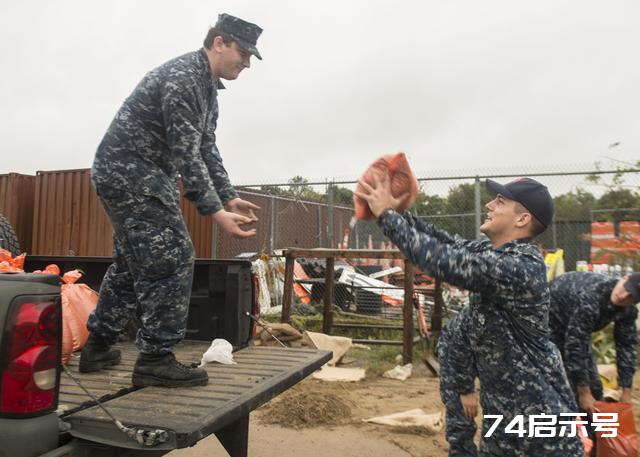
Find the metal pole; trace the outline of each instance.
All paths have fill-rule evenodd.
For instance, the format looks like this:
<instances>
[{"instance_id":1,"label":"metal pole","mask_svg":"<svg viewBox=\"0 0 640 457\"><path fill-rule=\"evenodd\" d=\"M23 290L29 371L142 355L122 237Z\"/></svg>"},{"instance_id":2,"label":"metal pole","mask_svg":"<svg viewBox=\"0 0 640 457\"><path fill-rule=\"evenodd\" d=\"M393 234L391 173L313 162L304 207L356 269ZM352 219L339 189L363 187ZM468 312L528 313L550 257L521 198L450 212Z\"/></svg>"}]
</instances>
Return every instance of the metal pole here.
<instances>
[{"instance_id":1,"label":"metal pole","mask_svg":"<svg viewBox=\"0 0 640 457\"><path fill-rule=\"evenodd\" d=\"M317 239L318 239L317 246L319 247L323 247L324 245L323 240L322 219L322 205L319 204L316 206L317 210L317 232L318 230Z\"/></svg>"},{"instance_id":2,"label":"metal pole","mask_svg":"<svg viewBox=\"0 0 640 457\"><path fill-rule=\"evenodd\" d=\"M272 196L270 202L270 226L269 249L269 254L273 254L275 248L276 232L276 200L274 196Z\"/></svg>"},{"instance_id":3,"label":"metal pole","mask_svg":"<svg viewBox=\"0 0 640 457\"><path fill-rule=\"evenodd\" d=\"M480 239L481 235L480 229L481 223L481 199L480 182L480 177L476 175L474 184L475 196L475 229L476 227L475 233L476 239Z\"/></svg>"},{"instance_id":4,"label":"metal pole","mask_svg":"<svg viewBox=\"0 0 640 457\"><path fill-rule=\"evenodd\" d=\"M556 223L555 214L552 220L552 239L553 249L557 249L557 236Z\"/></svg>"},{"instance_id":5,"label":"metal pole","mask_svg":"<svg viewBox=\"0 0 640 457\"><path fill-rule=\"evenodd\" d=\"M361 224L358 224L356 221L356 223L353 227L353 233L356 238L356 249L360 249L360 236L358 232L358 226L359 228Z\"/></svg>"},{"instance_id":6,"label":"metal pole","mask_svg":"<svg viewBox=\"0 0 640 457\"><path fill-rule=\"evenodd\" d=\"M333 182L329 182L327 190L328 210L328 223L327 242L329 248L334 248L334 215L333 186Z\"/></svg>"}]
</instances>

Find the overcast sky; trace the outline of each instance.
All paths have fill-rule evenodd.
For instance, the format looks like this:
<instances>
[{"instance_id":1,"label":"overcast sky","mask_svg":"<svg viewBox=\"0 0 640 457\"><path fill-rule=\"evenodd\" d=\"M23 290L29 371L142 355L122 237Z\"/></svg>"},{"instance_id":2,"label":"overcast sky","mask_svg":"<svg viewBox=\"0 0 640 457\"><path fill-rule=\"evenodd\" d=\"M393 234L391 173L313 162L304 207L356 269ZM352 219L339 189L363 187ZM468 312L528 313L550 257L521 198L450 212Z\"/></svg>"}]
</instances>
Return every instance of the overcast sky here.
<instances>
[{"instance_id":1,"label":"overcast sky","mask_svg":"<svg viewBox=\"0 0 640 457\"><path fill-rule=\"evenodd\" d=\"M210 1L172 0L64 1L3 0L0 21L0 125L1 152L0 173L83 168L90 168L95 150L117 109L147 71L176 56L197 49L220 11L260 24L264 31L258 45L264 60L255 62L219 96L218 145L234 184L282 182L297 174L312 180L357 178L371 160L382 154L405 150L418 176L442 176L445 171L485 174L493 170L563 170L587 166L610 155L624 161L640 160L640 61L637 56L640 39L640 1L499 0L339 1L230 0Z\"/></svg>"}]
</instances>

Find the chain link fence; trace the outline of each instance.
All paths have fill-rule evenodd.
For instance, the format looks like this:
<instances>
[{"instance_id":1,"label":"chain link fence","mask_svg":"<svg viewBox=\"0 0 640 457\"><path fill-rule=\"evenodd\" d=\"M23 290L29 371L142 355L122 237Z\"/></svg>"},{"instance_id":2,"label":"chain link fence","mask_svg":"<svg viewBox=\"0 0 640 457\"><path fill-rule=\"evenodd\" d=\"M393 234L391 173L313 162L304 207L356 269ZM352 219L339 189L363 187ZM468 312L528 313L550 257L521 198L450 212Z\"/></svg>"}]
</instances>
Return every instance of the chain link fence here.
<instances>
[{"instance_id":1,"label":"chain link fence","mask_svg":"<svg viewBox=\"0 0 640 457\"><path fill-rule=\"evenodd\" d=\"M551 172L490 173L482 175L450 176L419 178L421 192L411 212L440 228L469 239L482 237L479 229L484 217L484 206L490 199L484 184L486 179L494 179L503 183L522 176L532 177L546 184L555 200L556 212L553 224L537 239L545 250L563 249L566 269L574 270L578 261L591 261L591 224L595 221L611 221L617 234L620 221L640 221L640 169L630 168L610 170L587 169L583 171ZM391 249L390 244L374 222L354 221L352 200L357 181L339 181L309 182L299 176L287 183L248 185L239 187L243 197L261 206L257 238L243 241L227 239L218 234L213 253L215 257L230 257L242 252L273 253L288 247L364 248Z\"/></svg>"},{"instance_id":2,"label":"chain link fence","mask_svg":"<svg viewBox=\"0 0 640 457\"><path fill-rule=\"evenodd\" d=\"M556 210L553 223L536 241L547 251L563 250L566 270L574 270L579 262L598 262L592 242L592 229L594 222L609 222L616 237L621 233L620 228L636 223L640 238L640 170L635 168L602 170L584 168L580 171L554 172L526 170L516 173L489 173L481 175L456 174L419 178L421 192L411 211L437 227L469 239L481 237L480 226L484 220L485 206L491 198L485 187L486 178L503 183L525 175L546 184L554 198ZM284 273L284 262L279 256L284 248L394 249L374 221L360 221L354 219L353 194L358 181L337 181L311 182L296 176L286 183L247 185L239 187L241 196L261 206L258 236L248 240L233 240L215 232L214 257L230 257L243 253L255 253L275 260L270 275L275 279ZM355 259L337 264L333 305L342 311L396 320L401 314L397 301L389 296L401 290L402 267L387 260ZM323 302L324 259L299 259L297 304ZM421 303L427 316L432 310L433 298L431 292L433 284L424 279L425 293ZM464 293L447 287L442 289L447 297L445 302L464 301ZM628 268L640 269L635 254L624 258L608 257L607 262L625 262L634 259ZM281 301L281 285L272 300L272 306L279 305ZM349 282L347 272L357 273L360 283ZM384 282L389 289L381 292L380 283L374 281ZM371 278L376 284L369 286L363 278ZM396 266L396 271L384 274Z\"/></svg>"}]
</instances>

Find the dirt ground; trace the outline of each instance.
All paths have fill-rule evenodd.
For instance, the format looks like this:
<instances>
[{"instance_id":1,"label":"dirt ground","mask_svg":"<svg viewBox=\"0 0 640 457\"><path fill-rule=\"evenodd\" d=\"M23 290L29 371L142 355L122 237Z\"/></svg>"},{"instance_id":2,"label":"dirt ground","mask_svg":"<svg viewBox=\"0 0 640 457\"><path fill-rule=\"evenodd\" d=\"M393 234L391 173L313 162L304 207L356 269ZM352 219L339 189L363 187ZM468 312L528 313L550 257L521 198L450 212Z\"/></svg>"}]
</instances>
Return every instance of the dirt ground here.
<instances>
[{"instance_id":1,"label":"dirt ground","mask_svg":"<svg viewBox=\"0 0 640 457\"><path fill-rule=\"evenodd\" d=\"M418 367L411 378L405 381L390 380L374 374L357 383L337 383L325 382L309 378L251 414L249 438L249 455L257 457L358 457L362 456L405 457L446 457L448 448L443 431L431 435L414 429L404 430L393 427L364 423L362 419L419 408L428 413L443 410L438 389L438 379L429 376L424 368ZM174 451L168 455L172 457L206 457L227 455L215 437L211 436L189 449ZM634 382L633 400L636 423L640 423L640 372ZM316 426L310 426L310 422L316 422Z\"/></svg>"},{"instance_id":2,"label":"dirt ground","mask_svg":"<svg viewBox=\"0 0 640 457\"><path fill-rule=\"evenodd\" d=\"M405 381L391 380L372 373L358 383L341 383L320 381L310 377L257 410L251 414L249 438L249 455L264 457L278 456L319 457L383 456L388 457L430 456L447 456L447 447L443 432L431 435L414 429L404 430L394 427L365 423L363 419L419 408L428 413L443 410L438 389L438 379L429 376L425 368L416 366L412 377ZM209 437L192 448L171 452L170 457L181 457L227 456L215 437Z\"/></svg>"}]
</instances>

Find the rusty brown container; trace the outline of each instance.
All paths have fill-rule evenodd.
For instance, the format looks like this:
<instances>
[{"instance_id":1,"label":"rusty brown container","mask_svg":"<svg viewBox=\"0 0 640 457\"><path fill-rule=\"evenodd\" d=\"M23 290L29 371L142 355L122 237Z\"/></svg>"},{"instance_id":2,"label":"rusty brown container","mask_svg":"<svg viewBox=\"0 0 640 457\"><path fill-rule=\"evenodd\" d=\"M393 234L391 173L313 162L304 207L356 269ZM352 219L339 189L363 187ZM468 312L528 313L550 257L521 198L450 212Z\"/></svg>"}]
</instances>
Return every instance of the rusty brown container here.
<instances>
[{"instance_id":1,"label":"rusty brown container","mask_svg":"<svg viewBox=\"0 0 640 457\"><path fill-rule=\"evenodd\" d=\"M0 175L0 213L4 215L15 230L22 252L31 252L31 245L33 221L33 207L35 183L36 176L13 173Z\"/></svg>"},{"instance_id":2,"label":"rusty brown container","mask_svg":"<svg viewBox=\"0 0 640 457\"><path fill-rule=\"evenodd\" d=\"M30 253L34 255L69 255L92 256L111 256L113 246L111 225L96 194L90 179L90 169L39 172L35 178L35 194L33 206L33 241ZM192 203L182 198L181 208L195 248L197 257L211 257L211 246L212 218L200 216Z\"/></svg>"},{"instance_id":3,"label":"rusty brown container","mask_svg":"<svg viewBox=\"0 0 640 457\"><path fill-rule=\"evenodd\" d=\"M69 255L92 256L110 256L112 251L111 226L92 187L88 168L87 169L70 170L38 172L36 178L34 205L34 228L32 242L32 255Z\"/></svg>"},{"instance_id":4,"label":"rusty brown container","mask_svg":"<svg viewBox=\"0 0 640 457\"><path fill-rule=\"evenodd\" d=\"M213 220L211 216L203 216L199 214L195 205L191 202L183 197L181 197L180 205L187 228L190 234L197 258L210 258L212 250L212 232Z\"/></svg>"},{"instance_id":5,"label":"rusty brown container","mask_svg":"<svg viewBox=\"0 0 640 457\"><path fill-rule=\"evenodd\" d=\"M352 209L335 207L334 211L333 238L332 246L328 246L327 225L327 206L322 203L303 201L284 197L267 195L245 190L239 190L240 197L260 205L259 220L255 225L257 236L242 240L235 239L217 229L213 223L212 216L201 216L192 203L183 198L179 203L198 258L231 258L243 252L265 252L288 247L336 247L353 213ZM110 256L112 252L112 229L92 186L89 169L39 172L35 178L35 192L33 208L33 230L31 255L51 255Z\"/></svg>"}]
</instances>

